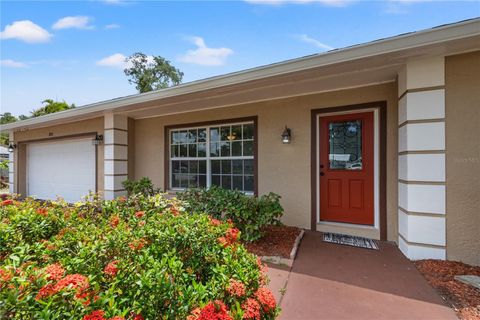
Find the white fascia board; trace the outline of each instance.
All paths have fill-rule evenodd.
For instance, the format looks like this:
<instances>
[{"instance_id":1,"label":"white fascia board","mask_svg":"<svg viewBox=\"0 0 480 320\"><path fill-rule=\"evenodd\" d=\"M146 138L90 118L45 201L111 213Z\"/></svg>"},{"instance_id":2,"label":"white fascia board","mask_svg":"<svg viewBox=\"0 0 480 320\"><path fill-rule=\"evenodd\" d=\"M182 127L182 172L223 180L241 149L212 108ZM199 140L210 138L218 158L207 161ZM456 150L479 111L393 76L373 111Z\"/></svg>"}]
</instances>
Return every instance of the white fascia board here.
<instances>
[{"instance_id":1,"label":"white fascia board","mask_svg":"<svg viewBox=\"0 0 480 320\"><path fill-rule=\"evenodd\" d=\"M428 45L480 35L480 18L453 24L405 34L349 47L272 64L223 75L190 82L173 87L114 99L91 104L73 109L8 124L0 126L0 131L7 131L31 126L43 123L81 116L91 113L108 112L120 107L167 98L250 81L293 72L355 60Z\"/></svg>"}]
</instances>

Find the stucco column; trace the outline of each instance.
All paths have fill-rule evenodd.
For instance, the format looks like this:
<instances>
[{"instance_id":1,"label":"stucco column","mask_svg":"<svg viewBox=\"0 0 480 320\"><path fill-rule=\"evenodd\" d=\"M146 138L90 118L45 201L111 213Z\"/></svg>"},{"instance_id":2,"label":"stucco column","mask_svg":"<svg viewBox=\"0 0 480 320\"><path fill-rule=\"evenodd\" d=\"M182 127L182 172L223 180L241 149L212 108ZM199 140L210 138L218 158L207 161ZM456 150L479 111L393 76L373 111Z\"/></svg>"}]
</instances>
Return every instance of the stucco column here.
<instances>
[{"instance_id":1,"label":"stucco column","mask_svg":"<svg viewBox=\"0 0 480 320\"><path fill-rule=\"evenodd\" d=\"M399 113L398 134L399 138L398 191L399 246L402 252L410 259L423 259L427 258L446 259L446 234L445 219L446 215L445 164L445 83L444 56L408 62L398 76Z\"/></svg>"},{"instance_id":2,"label":"stucco column","mask_svg":"<svg viewBox=\"0 0 480 320\"><path fill-rule=\"evenodd\" d=\"M122 185L122 182L128 179L128 117L120 115L106 114L104 121L104 198L110 200L126 194L125 190Z\"/></svg>"},{"instance_id":3,"label":"stucco column","mask_svg":"<svg viewBox=\"0 0 480 320\"><path fill-rule=\"evenodd\" d=\"M16 192L15 183L16 185L15 176L15 154L17 151L17 147L14 151L9 153L9 163L8 161L9 169L9 191L11 194ZM9 142L13 142L14 140L14 133L10 131L9 136Z\"/></svg>"}]
</instances>

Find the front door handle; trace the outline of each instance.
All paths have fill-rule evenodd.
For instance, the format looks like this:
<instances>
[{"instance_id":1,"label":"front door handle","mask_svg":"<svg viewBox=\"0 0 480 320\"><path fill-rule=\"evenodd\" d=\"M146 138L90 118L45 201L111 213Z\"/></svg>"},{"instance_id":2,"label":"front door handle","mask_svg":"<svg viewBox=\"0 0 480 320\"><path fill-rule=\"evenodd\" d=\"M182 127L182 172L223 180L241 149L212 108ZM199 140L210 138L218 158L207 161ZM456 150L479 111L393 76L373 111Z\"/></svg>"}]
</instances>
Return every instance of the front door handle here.
<instances>
[{"instance_id":1,"label":"front door handle","mask_svg":"<svg viewBox=\"0 0 480 320\"><path fill-rule=\"evenodd\" d=\"M320 172L320 176L324 176L324 172Z\"/></svg>"}]
</instances>

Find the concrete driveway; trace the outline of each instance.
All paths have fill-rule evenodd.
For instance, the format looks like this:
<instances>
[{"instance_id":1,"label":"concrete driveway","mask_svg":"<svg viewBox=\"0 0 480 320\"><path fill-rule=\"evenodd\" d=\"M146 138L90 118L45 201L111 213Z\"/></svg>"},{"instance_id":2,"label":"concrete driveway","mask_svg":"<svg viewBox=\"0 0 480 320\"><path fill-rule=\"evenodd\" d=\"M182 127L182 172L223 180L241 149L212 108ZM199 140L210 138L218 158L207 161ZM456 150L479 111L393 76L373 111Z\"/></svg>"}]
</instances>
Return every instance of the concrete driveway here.
<instances>
[{"instance_id":1,"label":"concrete driveway","mask_svg":"<svg viewBox=\"0 0 480 320\"><path fill-rule=\"evenodd\" d=\"M411 262L403 256L395 245L388 243L380 243L380 250L371 250L322 242L321 233L313 232L306 232L292 268L270 265L271 288L274 292L282 310L280 319L376 319L458 319L452 309L445 305L440 297L427 283Z\"/></svg>"}]
</instances>

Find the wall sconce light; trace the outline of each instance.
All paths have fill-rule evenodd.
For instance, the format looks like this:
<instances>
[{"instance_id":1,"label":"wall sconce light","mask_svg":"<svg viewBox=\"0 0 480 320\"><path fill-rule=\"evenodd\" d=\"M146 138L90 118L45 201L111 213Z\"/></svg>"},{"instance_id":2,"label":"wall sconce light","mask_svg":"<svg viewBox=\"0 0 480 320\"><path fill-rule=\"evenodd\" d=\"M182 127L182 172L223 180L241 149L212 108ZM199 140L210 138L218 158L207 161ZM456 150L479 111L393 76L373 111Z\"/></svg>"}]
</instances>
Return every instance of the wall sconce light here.
<instances>
[{"instance_id":1,"label":"wall sconce light","mask_svg":"<svg viewBox=\"0 0 480 320\"><path fill-rule=\"evenodd\" d=\"M289 144L291 140L291 129L286 126L281 136L282 138L282 143L285 144Z\"/></svg>"},{"instance_id":2,"label":"wall sconce light","mask_svg":"<svg viewBox=\"0 0 480 320\"><path fill-rule=\"evenodd\" d=\"M13 153L17 146L16 145L14 142L10 142L8 147L8 151L11 153Z\"/></svg>"},{"instance_id":3,"label":"wall sconce light","mask_svg":"<svg viewBox=\"0 0 480 320\"><path fill-rule=\"evenodd\" d=\"M94 145L98 145L102 144L103 140L103 135L98 135L98 133L92 141Z\"/></svg>"}]
</instances>

